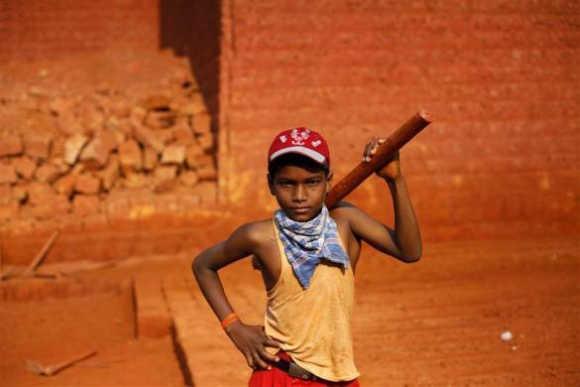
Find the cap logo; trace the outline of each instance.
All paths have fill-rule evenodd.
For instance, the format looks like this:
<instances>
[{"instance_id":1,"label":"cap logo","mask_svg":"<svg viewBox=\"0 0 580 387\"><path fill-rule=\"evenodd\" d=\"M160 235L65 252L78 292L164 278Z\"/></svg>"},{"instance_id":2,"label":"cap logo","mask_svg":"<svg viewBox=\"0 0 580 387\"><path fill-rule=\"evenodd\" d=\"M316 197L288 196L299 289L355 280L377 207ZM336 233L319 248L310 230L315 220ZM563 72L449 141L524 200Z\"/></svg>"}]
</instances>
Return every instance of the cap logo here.
<instances>
[{"instance_id":1,"label":"cap logo","mask_svg":"<svg viewBox=\"0 0 580 387\"><path fill-rule=\"evenodd\" d=\"M321 141L319 140L314 140L316 141L312 141L311 143L313 147L318 147L321 143Z\"/></svg>"},{"instance_id":2,"label":"cap logo","mask_svg":"<svg viewBox=\"0 0 580 387\"><path fill-rule=\"evenodd\" d=\"M283 143L285 143L287 141L287 137L284 135L283 135L279 137L280 141Z\"/></svg>"},{"instance_id":3,"label":"cap logo","mask_svg":"<svg viewBox=\"0 0 580 387\"><path fill-rule=\"evenodd\" d=\"M292 143L294 145L304 145L304 141L309 138L310 134L310 132L307 128L301 131L297 128L296 128L291 131Z\"/></svg>"}]
</instances>

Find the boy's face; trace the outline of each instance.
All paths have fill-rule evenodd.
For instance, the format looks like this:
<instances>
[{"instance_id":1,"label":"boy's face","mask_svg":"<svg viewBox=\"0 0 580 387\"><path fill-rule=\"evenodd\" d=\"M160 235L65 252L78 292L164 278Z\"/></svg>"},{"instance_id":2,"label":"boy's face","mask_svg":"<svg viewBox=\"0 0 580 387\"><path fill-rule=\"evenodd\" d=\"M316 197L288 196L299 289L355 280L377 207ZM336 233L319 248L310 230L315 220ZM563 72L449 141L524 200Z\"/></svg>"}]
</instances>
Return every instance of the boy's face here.
<instances>
[{"instance_id":1,"label":"boy's face","mask_svg":"<svg viewBox=\"0 0 580 387\"><path fill-rule=\"evenodd\" d=\"M280 207L288 217L295 221L304 222L312 219L320 213L329 189L331 174L326 175L323 170L317 171L311 171L299 166L287 165L280 168L269 180L270 191L276 198Z\"/></svg>"}]
</instances>

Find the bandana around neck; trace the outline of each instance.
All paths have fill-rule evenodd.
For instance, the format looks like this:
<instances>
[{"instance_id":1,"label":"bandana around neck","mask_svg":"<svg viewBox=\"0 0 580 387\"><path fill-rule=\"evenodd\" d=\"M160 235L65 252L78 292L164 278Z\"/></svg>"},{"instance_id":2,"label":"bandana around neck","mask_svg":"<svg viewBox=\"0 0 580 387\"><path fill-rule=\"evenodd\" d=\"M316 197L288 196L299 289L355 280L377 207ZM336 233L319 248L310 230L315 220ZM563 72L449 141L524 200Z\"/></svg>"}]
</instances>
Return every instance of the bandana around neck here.
<instances>
[{"instance_id":1,"label":"bandana around neck","mask_svg":"<svg viewBox=\"0 0 580 387\"><path fill-rule=\"evenodd\" d=\"M324 205L319 215L307 222L300 222L290 219L281 209L275 212L274 217L287 258L296 276L303 288L308 288L312 276L316 267L322 259L347 267L349 263L349 258L339 242L336 222L329 215L328 208Z\"/></svg>"}]
</instances>

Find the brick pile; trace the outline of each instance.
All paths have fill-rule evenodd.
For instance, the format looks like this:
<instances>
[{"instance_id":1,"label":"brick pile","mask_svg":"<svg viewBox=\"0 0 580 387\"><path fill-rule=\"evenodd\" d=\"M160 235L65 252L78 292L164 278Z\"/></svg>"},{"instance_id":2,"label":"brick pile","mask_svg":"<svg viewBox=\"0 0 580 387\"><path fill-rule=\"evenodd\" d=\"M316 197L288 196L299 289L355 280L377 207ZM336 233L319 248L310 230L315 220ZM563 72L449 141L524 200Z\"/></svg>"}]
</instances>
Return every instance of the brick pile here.
<instances>
[{"instance_id":1,"label":"brick pile","mask_svg":"<svg viewBox=\"0 0 580 387\"><path fill-rule=\"evenodd\" d=\"M17 218L42 220L70 214L77 216L100 214L110 215L129 210L130 204L137 201L155 203L154 198L167 194L182 195L193 205L199 204L199 197L211 191L217 179L215 152L216 140L211 118L195 81L189 75L182 75L180 79L173 78L173 83L166 82L163 88L156 87L144 92L121 91L107 86L96 87L82 94L51 92L29 85L25 91L1 98L0 107L0 224L5 224ZM175 208L159 199L164 211Z\"/></svg>"}]
</instances>

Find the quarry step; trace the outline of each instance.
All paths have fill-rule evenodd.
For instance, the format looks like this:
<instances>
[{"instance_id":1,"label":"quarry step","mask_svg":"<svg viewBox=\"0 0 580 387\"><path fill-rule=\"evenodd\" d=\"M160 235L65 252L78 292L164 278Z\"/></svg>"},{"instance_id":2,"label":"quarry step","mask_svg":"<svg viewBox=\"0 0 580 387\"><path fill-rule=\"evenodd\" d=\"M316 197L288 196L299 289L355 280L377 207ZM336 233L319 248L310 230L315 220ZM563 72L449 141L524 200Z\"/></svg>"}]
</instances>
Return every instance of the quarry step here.
<instances>
[{"instance_id":1,"label":"quarry step","mask_svg":"<svg viewBox=\"0 0 580 387\"><path fill-rule=\"evenodd\" d=\"M156 338L170 335L173 323L163 291L161 280L153 276L137 275L134 280L137 321L137 337L147 337Z\"/></svg>"},{"instance_id":2,"label":"quarry step","mask_svg":"<svg viewBox=\"0 0 580 387\"><path fill-rule=\"evenodd\" d=\"M175 276L163 278L163 287L174 323L175 339L181 349L183 361L189 371L196 386L221 386L226 387L236 385L244 385L247 381L244 376L232 371L216 372L216 368L211 365L218 365L217 362L231 364L240 363L240 357L225 334L213 313L199 292L196 285L191 278ZM198 355L203 352L203 356Z\"/></svg>"}]
</instances>

